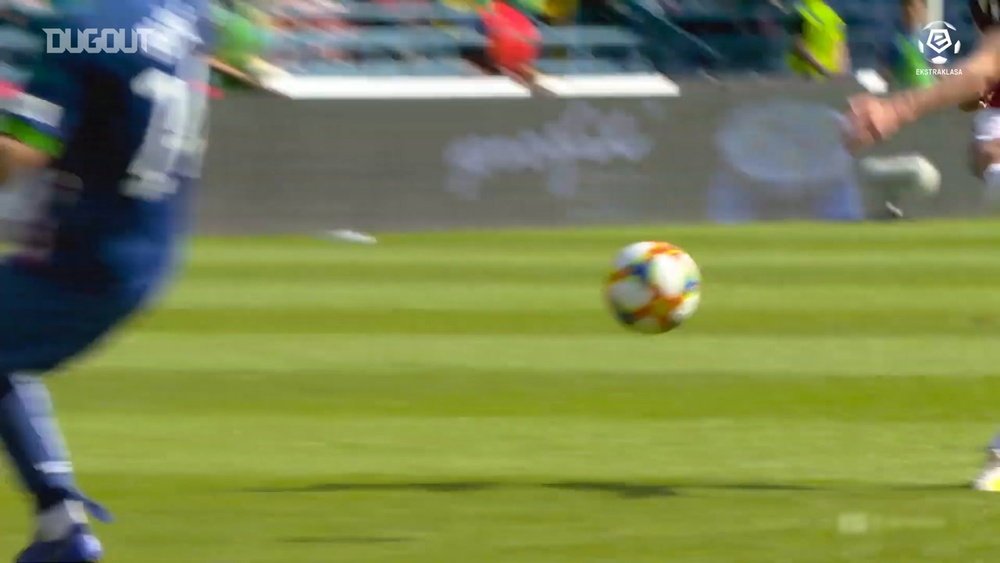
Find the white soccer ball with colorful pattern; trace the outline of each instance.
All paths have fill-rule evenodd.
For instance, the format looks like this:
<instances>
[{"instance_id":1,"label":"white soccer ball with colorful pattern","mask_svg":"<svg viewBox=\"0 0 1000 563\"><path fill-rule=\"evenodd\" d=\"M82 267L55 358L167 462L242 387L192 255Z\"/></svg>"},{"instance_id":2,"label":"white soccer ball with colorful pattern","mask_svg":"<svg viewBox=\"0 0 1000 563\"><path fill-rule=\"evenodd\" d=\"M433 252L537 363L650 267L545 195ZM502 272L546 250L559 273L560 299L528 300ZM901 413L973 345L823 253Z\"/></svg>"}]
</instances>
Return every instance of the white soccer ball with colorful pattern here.
<instances>
[{"instance_id":1,"label":"white soccer ball with colorful pattern","mask_svg":"<svg viewBox=\"0 0 1000 563\"><path fill-rule=\"evenodd\" d=\"M608 278L605 287L606 298L615 317L624 325L640 332L652 334L663 333L674 329L695 313L700 301L701 276L697 264L686 252L674 245L662 242L638 242L630 245L621 250L615 261L614 270Z\"/></svg>"}]
</instances>

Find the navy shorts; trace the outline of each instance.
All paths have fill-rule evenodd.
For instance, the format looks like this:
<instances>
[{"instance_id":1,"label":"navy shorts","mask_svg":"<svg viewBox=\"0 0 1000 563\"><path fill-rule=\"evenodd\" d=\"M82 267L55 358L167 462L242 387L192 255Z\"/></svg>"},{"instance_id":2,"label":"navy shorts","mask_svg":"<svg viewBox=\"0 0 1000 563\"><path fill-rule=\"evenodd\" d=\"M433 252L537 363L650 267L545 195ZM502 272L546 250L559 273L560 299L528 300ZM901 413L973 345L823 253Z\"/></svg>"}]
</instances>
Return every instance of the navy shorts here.
<instances>
[{"instance_id":1,"label":"navy shorts","mask_svg":"<svg viewBox=\"0 0 1000 563\"><path fill-rule=\"evenodd\" d=\"M53 369L91 347L140 306L143 300L137 296L107 295L82 292L29 272L13 264L0 262L0 375L22 372L42 373Z\"/></svg>"}]
</instances>

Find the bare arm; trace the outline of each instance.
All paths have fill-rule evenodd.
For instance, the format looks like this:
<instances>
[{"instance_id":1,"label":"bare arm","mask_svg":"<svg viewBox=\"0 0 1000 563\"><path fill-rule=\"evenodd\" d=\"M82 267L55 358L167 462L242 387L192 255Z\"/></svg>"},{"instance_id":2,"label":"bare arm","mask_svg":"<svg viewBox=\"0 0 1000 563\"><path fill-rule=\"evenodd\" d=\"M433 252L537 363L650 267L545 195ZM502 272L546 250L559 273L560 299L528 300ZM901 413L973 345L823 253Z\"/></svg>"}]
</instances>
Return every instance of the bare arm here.
<instances>
[{"instance_id":1,"label":"bare arm","mask_svg":"<svg viewBox=\"0 0 1000 563\"><path fill-rule=\"evenodd\" d=\"M1000 81L1000 32L993 32L985 36L979 48L956 68L960 73L947 76L929 88L901 92L890 99L903 121L913 121L930 113L947 108L965 104L974 99L978 99Z\"/></svg>"},{"instance_id":2,"label":"bare arm","mask_svg":"<svg viewBox=\"0 0 1000 563\"><path fill-rule=\"evenodd\" d=\"M990 90L1000 82L1000 30L986 35L980 47L957 67L957 72L948 76L929 87L910 89L886 98L882 98L869 94L854 96L849 100L850 108L846 115L848 125L845 129L845 141L852 150L859 150L890 137L903 126L933 112L947 108L962 105Z\"/></svg>"},{"instance_id":3,"label":"bare arm","mask_svg":"<svg viewBox=\"0 0 1000 563\"><path fill-rule=\"evenodd\" d=\"M28 146L12 138L0 136L0 184L6 183L18 170L46 168L51 160L49 155L42 151Z\"/></svg>"}]
</instances>

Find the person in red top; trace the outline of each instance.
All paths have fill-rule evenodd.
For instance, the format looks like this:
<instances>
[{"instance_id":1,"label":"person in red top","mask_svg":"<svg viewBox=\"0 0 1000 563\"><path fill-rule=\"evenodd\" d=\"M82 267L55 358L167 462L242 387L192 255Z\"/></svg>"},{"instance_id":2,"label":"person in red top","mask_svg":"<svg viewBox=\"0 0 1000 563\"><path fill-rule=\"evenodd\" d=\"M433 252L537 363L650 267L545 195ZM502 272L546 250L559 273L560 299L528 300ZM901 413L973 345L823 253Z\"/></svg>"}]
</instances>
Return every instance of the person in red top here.
<instances>
[{"instance_id":1,"label":"person in red top","mask_svg":"<svg viewBox=\"0 0 1000 563\"><path fill-rule=\"evenodd\" d=\"M482 21L487 39L487 54L490 62L497 70L521 79L530 79L534 72L534 64L539 55L540 34L538 29L531 19L507 3L496 1L482 13Z\"/></svg>"},{"instance_id":2,"label":"person in red top","mask_svg":"<svg viewBox=\"0 0 1000 563\"><path fill-rule=\"evenodd\" d=\"M930 87L905 90L887 97L879 97L868 94L852 97L849 101L850 108L846 115L849 126L846 133L846 140L853 149L859 150L879 142L891 136L902 127L933 112L956 106L979 110L976 117L976 146L977 168L986 184L988 197L1000 204L1000 94L1000 15L1000 0L970 0L970 7L974 20L983 33L982 41L977 49L957 66L957 73L946 76ZM973 484L975 489L1000 493L1000 434L989 444L986 465Z\"/></svg>"}]
</instances>

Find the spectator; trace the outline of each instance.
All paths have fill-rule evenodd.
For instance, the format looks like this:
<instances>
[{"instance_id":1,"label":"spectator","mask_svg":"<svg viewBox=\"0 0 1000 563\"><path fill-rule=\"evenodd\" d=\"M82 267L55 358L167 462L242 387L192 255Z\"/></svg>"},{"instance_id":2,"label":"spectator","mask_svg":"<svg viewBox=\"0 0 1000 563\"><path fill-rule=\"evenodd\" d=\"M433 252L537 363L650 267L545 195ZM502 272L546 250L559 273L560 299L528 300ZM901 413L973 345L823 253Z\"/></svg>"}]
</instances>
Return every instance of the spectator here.
<instances>
[{"instance_id":1,"label":"spectator","mask_svg":"<svg viewBox=\"0 0 1000 563\"><path fill-rule=\"evenodd\" d=\"M542 5L541 17L550 25L563 25L575 23L580 8L580 4L578 0L545 0Z\"/></svg>"},{"instance_id":2,"label":"spectator","mask_svg":"<svg viewBox=\"0 0 1000 563\"><path fill-rule=\"evenodd\" d=\"M934 83L934 76L928 71L929 67L927 60L918 48L921 29L927 24L928 14L926 0L901 0L902 16L902 26L897 32L889 48L882 58L884 76L888 77L894 89L929 86Z\"/></svg>"},{"instance_id":3,"label":"spectator","mask_svg":"<svg viewBox=\"0 0 1000 563\"><path fill-rule=\"evenodd\" d=\"M817 79L843 74L850 70L850 59L846 38L846 24L835 11L824 0L802 0L796 7L796 13L792 23L793 32L795 36L794 44L788 58L789 67L796 73L810 78Z\"/></svg>"},{"instance_id":4,"label":"spectator","mask_svg":"<svg viewBox=\"0 0 1000 563\"><path fill-rule=\"evenodd\" d=\"M276 70L261 58L267 42L268 23L262 12L249 8L238 8L232 11L223 4L213 14L219 28L218 44L215 57L212 62L212 67L223 87L261 87L260 75Z\"/></svg>"}]
</instances>

